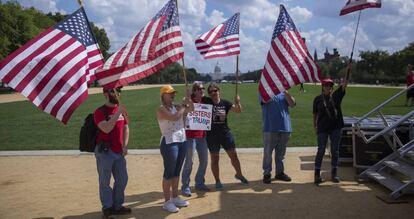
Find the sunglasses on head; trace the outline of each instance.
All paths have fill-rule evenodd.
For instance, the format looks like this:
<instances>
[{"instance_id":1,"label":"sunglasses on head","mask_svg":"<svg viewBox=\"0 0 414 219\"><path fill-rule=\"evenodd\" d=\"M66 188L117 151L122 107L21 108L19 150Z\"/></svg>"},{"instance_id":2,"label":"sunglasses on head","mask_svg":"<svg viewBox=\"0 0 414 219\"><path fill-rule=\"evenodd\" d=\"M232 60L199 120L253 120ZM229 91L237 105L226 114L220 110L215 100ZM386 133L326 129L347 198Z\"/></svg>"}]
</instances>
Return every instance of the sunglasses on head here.
<instances>
[{"instance_id":1,"label":"sunglasses on head","mask_svg":"<svg viewBox=\"0 0 414 219\"><path fill-rule=\"evenodd\" d=\"M214 90L209 90L208 92L209 94L218 92L218 90L216 89L212 89Z\"/></svg>"}]
</instances>

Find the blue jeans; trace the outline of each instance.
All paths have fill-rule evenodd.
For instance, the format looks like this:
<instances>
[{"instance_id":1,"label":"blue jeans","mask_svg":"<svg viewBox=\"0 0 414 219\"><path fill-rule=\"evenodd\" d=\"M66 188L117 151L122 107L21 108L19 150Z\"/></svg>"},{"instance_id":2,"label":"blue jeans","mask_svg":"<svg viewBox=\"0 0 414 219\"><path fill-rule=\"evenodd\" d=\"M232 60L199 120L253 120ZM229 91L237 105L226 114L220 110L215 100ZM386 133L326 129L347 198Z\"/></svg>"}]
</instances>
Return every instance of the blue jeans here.
<instances>
[{"instance_id":1,"label":"blue jeans","mask_svg":"<svg viewBox=\"0 0 414 219\"><path fill-rule=\"evenodd\" d=\"M329 137L331 145L331 167L333 168L337 168L338 166L339 150L339 145L341 137L341 129L336 129L329 132L322 132L317 134L318 149L317 154L315 160L315 169L316 169L320 170L322 165L323 156L324 156L327 143Z\"/></svg>"},{"instance_id":2,"label":"blue jeans","mask_svg":"<svg viewBox=\"0 0 414 219\"><path fill-rule=\"evenodd\" d=\"M115 153L110 149L106 152L98 152L98 145L95 150L95 154L98 174L99 180L99 191L102 209L110 208L112 207L117 210L121 208L124 202L124 193L128 180L126 161L125 157L121 154ZM114 183L113 188L110 187L110 183L111 175L113 175Z\"/></svg>"},{"instance_id":3,"label":"blue jeans","mask_svg":"<svg viewBox=\"0 0 414 219\"><path fill-rule=\"evenodd\" d=\"M287 144L290 136L290 132L264 132L263 135L264 148L263 159L263 174L266 175L271 175L272 169L272 158L273 150L275 150L275 154L276 174L279 174L283 172L284 172L284 166L283 162L286 151Z\"/></svg>"},{"instance_id":4,"label":"blue jeans","mask_svg":"<svg viewBox=\"0 0 414 219\"><path fill-rule=\"evenodd\" d=\"M170 144L166 144L165 139L164 137L161 142L160 147L161 154L163 158L164 170L163 177L168 180L175 177L179 177L181 170L186 154L185 145L184 147L184 142L175 142Z\"/></svg>"},{"instance_id":5,"label":"blue jeans","mask_svg":"<svg viewBox=\"0 0 414 219\"><path fill-rule=\"evenodd\" d=\"M184 165L182 173L182 190L189 188L190 180L190 176L192 171L194 152L196 149L198 154L199 162L199 166L195 178L195 187L203 186L205 182L205 178L204 178L206 171L208 163L208 150L207 143L205 138L188 138L185 144L186 150L186 156Z\"/></svg>"}]
</instances>

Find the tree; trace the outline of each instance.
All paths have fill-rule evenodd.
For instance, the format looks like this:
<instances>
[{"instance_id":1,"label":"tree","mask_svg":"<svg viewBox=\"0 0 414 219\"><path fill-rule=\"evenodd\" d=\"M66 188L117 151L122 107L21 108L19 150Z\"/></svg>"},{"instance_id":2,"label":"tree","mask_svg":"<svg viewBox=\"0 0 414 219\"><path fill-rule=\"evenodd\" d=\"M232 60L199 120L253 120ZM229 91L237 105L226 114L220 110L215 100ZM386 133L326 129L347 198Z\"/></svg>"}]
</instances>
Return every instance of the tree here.
<instances>
[{"instance_id":1,"label":"tree","mask_svg":"<svg viewBox=\"0 0 414 219\"><path fill-rule=\"evenodd\" d=\"M107 36L105 29L97 27L93 22L90 22L91 27L94 35L98 43L102 54L106 61L110 56L109 52L108 52L110 48L110 42L108 37Z\"/></svg>"},{"instance_id":2,"label":"tree","mask_svg":"<svg viewBox=\"0 0 414 219\"><path fill-rule=\"evenodd\" d=\"M48 28L63 20L67 16L59 13L54 14L50 13L45 14L32 7L26 9L20 6L19 2L13 1L9 1L3 4L0 0L0 60L4 59L8 55L13 52ZM110 47L110 43L108 38L104 29L96 26L92 23L89 23L99 45L104 58L109 57L108 51Z\"/></svg>"}]
</instances>

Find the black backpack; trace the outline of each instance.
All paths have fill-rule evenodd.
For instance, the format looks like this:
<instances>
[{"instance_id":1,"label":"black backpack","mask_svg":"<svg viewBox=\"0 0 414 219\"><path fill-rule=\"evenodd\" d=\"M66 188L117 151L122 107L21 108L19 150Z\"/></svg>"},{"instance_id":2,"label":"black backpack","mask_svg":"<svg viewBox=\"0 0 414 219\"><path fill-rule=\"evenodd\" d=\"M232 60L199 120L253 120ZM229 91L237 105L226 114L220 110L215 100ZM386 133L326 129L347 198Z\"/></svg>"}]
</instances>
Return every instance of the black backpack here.
<instances>
[{"instance_id":1,"label":"black backpack","mask_svg":"<svg viewBox=\"0 0 414 219\"><path fill-rule=\"evenodd\" d=\"M88 114L84 121L84 123L82 127L81 127L79 139L79 150L82 152L93 152L95 151L96 141L96 137L99 131L98 127L95 124L94 119L94 115L95 114L92 113ZM105 106L98 108L103 111L105 115L106 120L108 120L108 115L107 110Z\"/></svg>"}]
</instances>

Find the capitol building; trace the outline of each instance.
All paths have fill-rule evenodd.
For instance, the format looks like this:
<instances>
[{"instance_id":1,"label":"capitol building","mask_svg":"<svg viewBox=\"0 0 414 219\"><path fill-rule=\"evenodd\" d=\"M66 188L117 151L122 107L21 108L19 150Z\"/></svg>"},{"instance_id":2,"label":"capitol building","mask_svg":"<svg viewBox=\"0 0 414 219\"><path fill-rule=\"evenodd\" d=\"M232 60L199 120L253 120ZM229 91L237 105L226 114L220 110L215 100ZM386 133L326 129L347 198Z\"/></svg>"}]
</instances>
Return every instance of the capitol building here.
<instances>
[{"instance_id":1,"label":"capitol building","mask_svg":"<svg viewBox=\"0 0 414 219\"><path fill-rule=\"evenodd\" d=\"M219 63L217 62L215 67L214 68L214 72L212 74L212 80L215 81L221 80L223 78L223 74L220 65L219 67Z\"/></svg>"}]
</instances>

